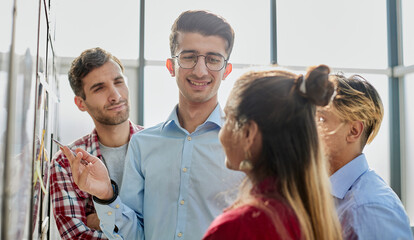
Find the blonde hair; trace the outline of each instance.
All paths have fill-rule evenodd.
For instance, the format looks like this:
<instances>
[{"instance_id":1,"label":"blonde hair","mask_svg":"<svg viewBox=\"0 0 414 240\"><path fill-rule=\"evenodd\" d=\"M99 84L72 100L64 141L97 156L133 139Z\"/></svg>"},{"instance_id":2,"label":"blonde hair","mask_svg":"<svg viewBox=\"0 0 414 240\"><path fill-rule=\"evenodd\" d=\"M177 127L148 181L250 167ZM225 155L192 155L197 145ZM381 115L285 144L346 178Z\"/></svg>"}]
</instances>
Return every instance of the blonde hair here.
<instances>
[{"instance_id":1,"label":"blonde hair","mask_svg":"<svg viewBox=\"0 0 414 240\"><path fill-rule=\"evenodd\" d=\"M236 82L228 100L226 107L228 117L234 119L234 127L235 131L242 128L247 122L252 121L256 122L262 134L262 150L258 159L252 163L253 167L246 182L242 184L238 199L232 207L236 208L246 204L256 206L263 210L272 220L279 235L284 236L285 231L280 218L270 206L255 199L250 190L256 185L265 179L274 179L273 186L277 186L278 192L265 193L263 197L282 200L292 208L299 222L302 235L302 239L321 240L342 239L341 230L331 194L328 173L327 161L323 159L321 154L315 120L315 107L328 105L334 91L334 84L329 81L329 67L322 65L309 69L306 76L298 75L289 72L276 70L248 73L240 77Z\"/></svg>"},{"instance_id":2,"label":"blonde hair","mask_svg":"<svg viewBox=\"0 0 414 240\"><path fill-rule=\"evenodd\" d=\"M337 75L331 75L330 78L336 85L337 93L332 103L333 107L333 112L340 118L346 121L361 121L364 126L364 130L361 143L362 148L367 144L371 143L377 134L380 128L384 113L383 105L380 96L374 87L365 79L362 76L354 75L349 78L339 74Z\"/></svg>"}]
</instances>

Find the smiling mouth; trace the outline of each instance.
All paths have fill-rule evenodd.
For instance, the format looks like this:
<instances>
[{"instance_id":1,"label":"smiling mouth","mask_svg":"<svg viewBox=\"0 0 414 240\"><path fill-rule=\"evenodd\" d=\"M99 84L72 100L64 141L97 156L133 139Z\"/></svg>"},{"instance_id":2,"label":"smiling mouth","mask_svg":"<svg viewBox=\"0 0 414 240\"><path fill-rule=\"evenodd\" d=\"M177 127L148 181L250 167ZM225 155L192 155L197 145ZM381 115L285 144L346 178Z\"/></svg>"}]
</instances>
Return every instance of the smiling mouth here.
<instances>
[{"instance_id":1,"label":"smiling mouth","mask_svg":"<svg viewBox=\"0 0 414 240\"><path fill-rule=\"evenodd\" d=\"M190 84L197 86L206 86L212 82L196 82L189 80L187 80L191 83Z\"/></svg>"}]
</instances>

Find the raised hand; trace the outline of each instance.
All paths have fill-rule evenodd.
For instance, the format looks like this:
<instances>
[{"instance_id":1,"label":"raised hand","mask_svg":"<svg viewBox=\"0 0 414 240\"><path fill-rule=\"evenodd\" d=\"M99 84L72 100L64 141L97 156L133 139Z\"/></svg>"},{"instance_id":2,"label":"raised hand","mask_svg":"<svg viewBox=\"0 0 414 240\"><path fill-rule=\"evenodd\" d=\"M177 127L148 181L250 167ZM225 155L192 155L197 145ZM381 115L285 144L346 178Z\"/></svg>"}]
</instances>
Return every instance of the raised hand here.
<instances>
[{"instance_id":1,"label":"raised hand","mask_svg":"<svg viewBox=\"0 0 414 240\"><path fill-rule=\"evenodd\" d=\"M100 199L105 200L112 198L113 194L113 190L111 184L108 172L106 167L100 159L96 157L91 155L87 152L80 148L76 149L76 155L75 157L68 147L65 146L61 149L69 161L72 172L72 176L77 186L83 191L85 191L94 196Z\"/></svg>"}]
</instances>

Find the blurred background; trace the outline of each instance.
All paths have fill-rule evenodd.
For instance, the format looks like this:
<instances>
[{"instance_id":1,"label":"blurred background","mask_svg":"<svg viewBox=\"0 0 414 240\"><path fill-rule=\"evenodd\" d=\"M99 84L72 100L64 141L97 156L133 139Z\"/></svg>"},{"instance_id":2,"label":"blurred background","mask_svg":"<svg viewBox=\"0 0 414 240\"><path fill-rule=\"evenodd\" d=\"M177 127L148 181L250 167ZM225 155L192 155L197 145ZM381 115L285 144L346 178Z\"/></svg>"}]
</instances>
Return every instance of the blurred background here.
<instances>
[{"instance_id":1,"label":"blurred background","mask_svg":"<svg viewBox=\"0 0 414 240\"><path fill-rule=\"evenodd\" d=\"M332 73L360 74L373 84L381 95L385 109L385 115L378 137L364 149L370 166L377 171L401 198L414 226L414 176L410 173L414 172L414 96L409 93L414 87L414 14L414 1L406 0L258 0L254 1L222 0L199 1L189 0L122 0L76 0L66 1L44 0L35 1L23 0L1 0L0 8L0 176L3 176L0 186L1 202L1 239L56 239L48 195L48 174L49 160L58 149L50 143L53 136L67 144L80 137L91 132L94 126L88 114L78 110L73 101L74 95L66 78L71 61L85 49L95 47L104 48L120 59L125 66L130 91L131 121L148 127L165 120L178 101L178 89L175 82L165 67L165 60L170 57L169 44L170 29L173 22L181 12L191 9L209 10L223 16L235 30L236 38L230 61L233 65L233 71L222 84L219 93L219 102L223 107L235 80L243 73L253 68L268 68L273 64L296 73L305 73L308 66L326 64L332 68Z\"/></svg>"}]
</instances>

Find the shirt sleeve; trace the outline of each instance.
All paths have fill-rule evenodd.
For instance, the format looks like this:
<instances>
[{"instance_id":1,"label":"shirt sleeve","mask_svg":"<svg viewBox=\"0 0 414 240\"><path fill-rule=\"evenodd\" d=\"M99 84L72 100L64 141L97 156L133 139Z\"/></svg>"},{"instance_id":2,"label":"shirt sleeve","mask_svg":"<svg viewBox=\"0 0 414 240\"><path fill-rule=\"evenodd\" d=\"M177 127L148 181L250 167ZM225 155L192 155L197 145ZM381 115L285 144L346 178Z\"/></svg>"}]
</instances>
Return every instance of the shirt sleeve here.
<instances>
[{"instance_id":1,"label":"shirt sleeve","mask_svg":"<svg viewBox=\"0 0 414 240\"><path fill-rule=\"evenodd\" d=\"M95 206L100 220L101 220L101 228L110 239L135 239L139 240L144 239L143 208L144 186L145 180L141 171L140 160L140 152L138 146L133 137L129 144L124 170L123 181L123 185L121 186L119 195L115 201L108 205L99 204L95 202Z\"/></svg>"},{"instance_id":2,"label":"shirt sleeve","mask_svg":"<svg viewBox=\"0 0 414 240\"><path fill-rule=\"evenodd\" d=\"M91 239L96 240L103 239L107 239L104 235L102 231L92 229L86 226L86 215L94 212L93 204L90 195L81 196L77 193L72 179L69 164L66 158L59 152L53 160L53 163L51 169L51 184L50 188L53 211L57 227L61 237L63 240L70 239Z\"/></svg>"},{"instance_id":3,"label":"shirt sleeve","mask_svg":"<svg viewBox=\"0 0 414 240\"><path fill-rule=\"evenodd\" d=\"M353 208L346 212L342 220L342 224L344 239L381 239L388 240L386 239L412 240L413 238L408 218L402 206L395 204L392 206L388 206L383 204L374 203L370 204L366 204Z\"/></svg>"}]
</instances>

